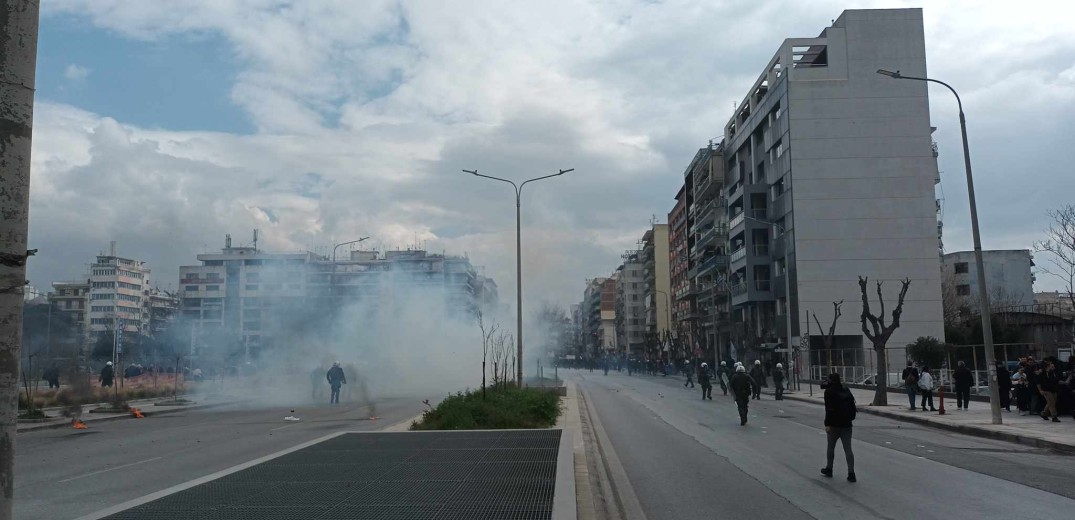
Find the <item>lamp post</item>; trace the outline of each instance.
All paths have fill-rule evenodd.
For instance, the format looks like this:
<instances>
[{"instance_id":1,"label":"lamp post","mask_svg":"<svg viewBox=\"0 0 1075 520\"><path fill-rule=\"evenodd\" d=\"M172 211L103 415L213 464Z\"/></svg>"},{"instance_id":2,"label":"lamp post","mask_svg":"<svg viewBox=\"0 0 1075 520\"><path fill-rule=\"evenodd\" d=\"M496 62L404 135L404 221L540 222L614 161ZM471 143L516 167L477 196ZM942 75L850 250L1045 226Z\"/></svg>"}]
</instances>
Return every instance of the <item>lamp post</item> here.
<instances>
[{"instance_id":1,"label":"lamp post","mask_svg":"<svg viewBox=\"0 0 1075 520\"><path fill-rule=\"evenodd\" d=\"M986 285L974 187L965 118L960 97L954 88L942 81L923 77L904 76L898 70L894 72L878 68L877 73L891 78L929 82L940 84L950 90L957 100L967 183L977 275L977 281L979 296L986 364L989 377L990 399L993 424L1002 424L996 368L994 358L990 303Z\"/></svg>"},{"instance_id":2,"label":"lamp post","mask_svg":"<svg viewBox=\"0 0 1075 520\"><path fill-rule=\"evenodd\" d=\"M517 384L521 389L523 376L523 355L522 316L522 278L521 255L521 190L528 183L561 175L575 170L571 169L562 169L557 173L529 179L518 184L510 180L481 174L476 170L461 170L476 176L508 183L512 185L515 191L516 199L516 233L517 279L517 330L516 334L517 346L517 358L516 362L517 372Z\"/></svg>"},{"instance_id":3,"label":"lamp post","mask_svg":"<svg viewBox=\"0 0 1075 520\"><path fill-rule=\"evenodd\" d=\"M337 265L336 260L336 253L338 248L345 245L360 243L368 239L370 237L363 237L356 240L341 243L334 245L332 260L332 278L330 282L330 292L333 297L335 297L335 291L336 269Z\"/></svg>"}]
</instances>

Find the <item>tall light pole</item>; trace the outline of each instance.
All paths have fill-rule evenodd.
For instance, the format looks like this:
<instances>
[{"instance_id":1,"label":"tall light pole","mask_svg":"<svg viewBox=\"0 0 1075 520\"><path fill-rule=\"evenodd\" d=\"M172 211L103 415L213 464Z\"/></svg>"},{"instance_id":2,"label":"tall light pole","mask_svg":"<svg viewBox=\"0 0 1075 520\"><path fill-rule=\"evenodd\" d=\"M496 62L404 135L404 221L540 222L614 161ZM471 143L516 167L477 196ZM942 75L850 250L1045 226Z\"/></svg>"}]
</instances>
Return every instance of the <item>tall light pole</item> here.
<instances>
[{"instance_id":1,"label":"tall light pole","mask_svg":"<svg viewBox=\"0 0 1075 520\"><path fill-rule=\"evenodd\" d=\"M370 238L368 237L363 237L356 240L341 243L334 245L332 260L332 273L330 283L330 292L331 296L335 297L335 290L336 270L337 266L336 259L336 253L338 248L345 245L360 243Z\"/></svg>"},{"instance_id":2,"label":"tall light pole","mask_svg":"<svg viewBox=\"0 0 1075 520\"><path fill-rule=\"evenodd\" d=\"M1002 424L997 376L994 356L989 295L987 291L975 197L965 117L960 98L956 90L946 83L931 78L904 76L898 70L894 72L878 68L877 73L895 79L903 79L937 83L949 89L957 99L967 182L976 266L981 318L986 362L989 379L990 399L993 424Z\"/></svg>"},{"instance_id":3,"label":"tall light pole","mask_svg":"<svg viewBox=\"0 0 1075 520\"><path fill-rule=\"evenodd\" d=\"M516 210L517 224L516 228L517 262L517 330L516 334L517 344L517 385L522 388L523 370L523 354L522 319L522 278L521 255L521 190L528 183L561 175L575 170L571 169L562 169L557 173L530 179L518 184L510 180L481 174L476 170L461 170L476 176L508 183L512 185L515 191L516 199Z\"/></svg>"}]
</instances>

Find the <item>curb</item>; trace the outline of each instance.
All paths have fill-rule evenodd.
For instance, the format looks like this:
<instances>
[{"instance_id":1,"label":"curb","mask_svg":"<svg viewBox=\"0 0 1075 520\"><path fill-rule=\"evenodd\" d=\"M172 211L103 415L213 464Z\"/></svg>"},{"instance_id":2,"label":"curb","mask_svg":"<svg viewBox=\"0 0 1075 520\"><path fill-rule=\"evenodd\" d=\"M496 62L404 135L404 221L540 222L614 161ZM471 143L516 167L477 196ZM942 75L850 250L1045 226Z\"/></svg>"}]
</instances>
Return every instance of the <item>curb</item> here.
<instances>
[{"instance_id":1,"label":"curb","mask_svg":"<svg viewBox=\"0 0 1075 520\"><path fill-rule=\"evenodd\" d=\"M954 432L973 436L1011 442L1028 446L1063 452L1069 454L1075 454L1075 445L1068 444L1002 431L996 431L978 427L959 424L950 424L933 420L923 417L908 416L866 406L859 406L858 411L891 419L923 425ZM807 398L785 393L784 399L821 405L815 398Z\"/></svg>"},{"instance_id":2,"label":"curb","mask_svg":"<svg viewBox=\"0 0 1075 520\"><path fill-rule=\"evenodd\" d=\"M231 404L234 402L223 402L219 403L214 403L194 405L183 407L173 407L157 410L150 410L140 409L145 417L150 417L154 415L173 413L186 410L204 409ZM27 425L29 426L17 430L17 434L27 433L44 430L67 428L71 428L71 422L65 418L57 418L65 420L58 420L54 422ZM94 418L88 417L83 421L90 425L100 422L108 422L127 419L135 419L131 414L121 414Z\"/></svg>"}]
</instances>

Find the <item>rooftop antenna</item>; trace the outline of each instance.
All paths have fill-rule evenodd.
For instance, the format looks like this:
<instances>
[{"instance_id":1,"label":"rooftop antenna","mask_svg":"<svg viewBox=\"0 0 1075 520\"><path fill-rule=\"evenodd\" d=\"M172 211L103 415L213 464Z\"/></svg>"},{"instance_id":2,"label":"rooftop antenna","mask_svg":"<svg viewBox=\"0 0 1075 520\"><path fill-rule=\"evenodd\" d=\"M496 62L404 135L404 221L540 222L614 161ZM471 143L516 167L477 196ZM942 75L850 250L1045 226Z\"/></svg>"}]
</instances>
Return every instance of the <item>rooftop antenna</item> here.
<instances>
[{"instance_id":1,"label":"rooftop antenna","mask_svg":"<svg viewBox=\"0 0 1075 520\"><path fill-rule=\"evenodd\" d=\"M116 240L115 242L114 240L110 242L110 256L115 257L116 255Z\"/></svg>"},{"instance_id":2,"label":"rooftop antenna","mask_svg":"<svg viewBox=\"0 0 1075 520\"><path fill-rule=\"evenodd\" d=\"M232 239L230 235L231 234L226 234L225 247L226 248L231 248L232 246Z\"/></svg>"},{"instance_id":3,"label":"rooftop antenna","mask_svg":"<svg viewBox=\"0 0 1075 520\"><path fill-rule=\"evenodd\" d=\"M253 231L253 248L255 253L257 252L258 232L259 230L255 228Z\"/></svg>"}]
</instances>

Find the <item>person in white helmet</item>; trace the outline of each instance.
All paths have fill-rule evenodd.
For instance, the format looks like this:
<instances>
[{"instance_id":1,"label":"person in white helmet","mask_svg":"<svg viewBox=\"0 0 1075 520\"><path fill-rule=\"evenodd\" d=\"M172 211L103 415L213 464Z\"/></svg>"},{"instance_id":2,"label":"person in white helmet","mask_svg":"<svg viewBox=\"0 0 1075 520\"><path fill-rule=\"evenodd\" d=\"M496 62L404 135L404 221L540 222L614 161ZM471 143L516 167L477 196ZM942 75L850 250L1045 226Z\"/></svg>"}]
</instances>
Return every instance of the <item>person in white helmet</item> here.
<instances>
[{"instance_id":1,"label":"person in white helmet","mask_svg":"<svg viewBox=\"0 0 1075 520\"><path fill-rule=\"evenodd\" d=\"M698 372L698 381L702 391L702 400L707 399L712 400L712 393L711 376L708 365L707 363L703 362L700 366Z\"/></svg>"},{"instance_id":2,"label":"person in white helmet","mask_svg":"<svg viewBox=\"0 0 1075 520\"><path fill-rule=\"evenodd\" d=\"M755 384L754 389L753 399L760 399L760 388L766 384L765 374L760 360L755 360L753 368L749 372L750 377L754 380Z\"/></svg>"},{"instance_id":3,"label":"person in white helmet","mask_svg":"<svg viewBox=\"0 0 1075 520\"><path fill-rule=\"evenodd\" d=\"M772 374L775 390L775 400L783 400L784 383L785 377L782 363L777 363Z\"/></svg>"},{"instance_id":4,"label":"person in white helmet","mask_svg":"<svg viewBox=\"0 0 1075 520\"><path fill-rule=\"evenodd\" d=\"M730 381L730 385L733 392L741 420L741 425L747 424L748 406L751 395L757 385L749 375L747 375L745 367L741 366L736 366L736 371Z\"/></svg>"},{"instance_id":5,"label":"person in white helmet","mask_svg":"<svg viewBox=\"0 0 1075 520\"><path fill-rule=\"evenodd\" d=\"M99 382L101 385L101 387L112 387L114 383L114 373L113 364L110 360L102 369L99 376Z\"/></svg>"},{"instance_id":6,"label":"person in white helmet","mask_svg":"<svg viewBox=\"0 0 1075 520\"><path fill-rule=\"evenodd\" d=\"M694 388L694 373L689 360L685 360L683 370L686 377L686 381L684 384L685 387L690 386L690 388Z\"/></svg>"},{"instance_id":7,"label":"person in white helmet","mask_svg":"<svg viewBox=\"0 0 1075 520\"><path fill-rule=\"evenodd\" d=\"M728 389L727 385L731 374L727 365L727 361L721 361L719 367L717 371L717 377L719 382L722 389L723 395L727 395Z\"/></svg>"},{"instance_id":8,"label":"person in white helmet","mask_svg":"<svg viewBox=\"0 0 1075 520\"><path fill-rule=\"evenodd\" d=\"M330 404L338 404L341 385L346 384L346 377L339 361L333 363L333 365L327 372L326 377L330 385L331 392L330 399Z\"/></svg>"}]
</instances>

